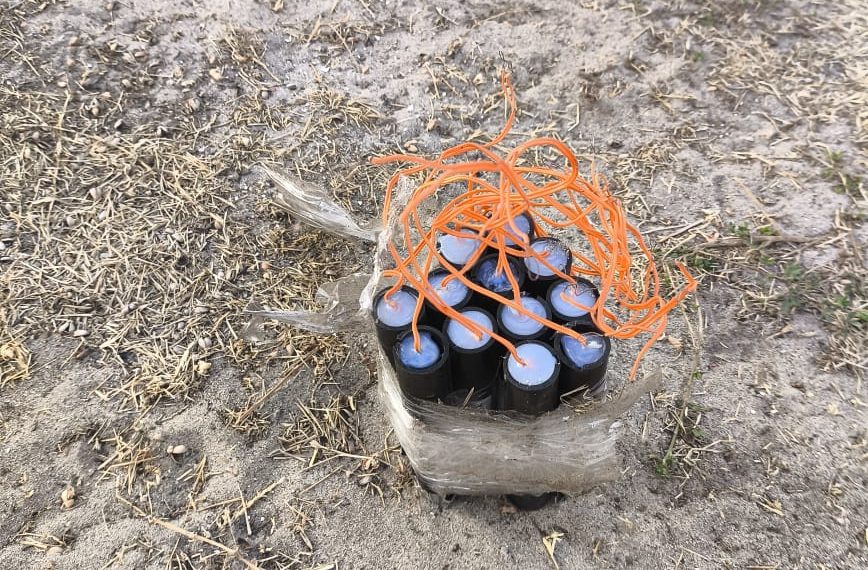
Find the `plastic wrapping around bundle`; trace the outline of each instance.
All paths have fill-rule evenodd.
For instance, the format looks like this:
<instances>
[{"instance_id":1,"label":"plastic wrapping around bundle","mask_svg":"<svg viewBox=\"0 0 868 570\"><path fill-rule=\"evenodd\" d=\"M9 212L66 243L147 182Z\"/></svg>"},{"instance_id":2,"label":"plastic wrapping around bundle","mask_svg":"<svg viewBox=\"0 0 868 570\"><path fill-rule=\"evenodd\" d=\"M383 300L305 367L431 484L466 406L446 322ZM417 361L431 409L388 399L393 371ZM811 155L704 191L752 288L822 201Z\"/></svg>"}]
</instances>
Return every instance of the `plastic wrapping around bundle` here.
<instances>
[{"instance_id":1,"label":"plastic wrapping around bundle","mask_svg":"<svg viewBox=\"0 0 868 570\"><path fill-rule=\"evenodd\" d=\"M535 418L511 412L494 412L471 408L461 408L405 397L400 388L395 371L381 350L377 348L379 391L384 413L415 472L429 490L439 494L481 495L508 494L538 495L549 492L576 494L619 477L621 464L616 448L621 426L620 418L639 398L656 388L662 375L658 370L576 410L564 404L552 412ZM380 281L380 256L374 259L372 275L353 275L321 287L316 298L326 307L323 312L266 310L254 305L249 308L254 317L242 335L250 341L261 340L263 319L274 319L320 333L370 331L372 348L377 346L370 309L374 292L387 284ZM328 203L318 214L313 208L303 207L300 217L318 227L344 236L353 235L366 239L368 235L354 224L347 226L348 215L323 192L317 193L308 185L292 184L289 176L282 173L273 177L281 188L281 200L292 212L293 192L305 192L298 198L303 204ZM378 234L378 251L383 252L392 228L385 228ZM398 204L409 195L409 188L401 194L399 187Z\"/></svg>"},{"instance_id":2,"label":"plastic wrapping around bundle","mask_svg":"<svg viewBox=\"0 0 868 570\"><path fill-rule=\"evenodd\" d=\"M584 492L599 484L619 478L621 466L616 447L621 425L619 419L640 397L656 387L661 377L659 370L626 386L621 392L578 412L564 405L546 415L535 417L514 413L459 408L407 398L401 392L394 370L380 352L378 373L382 404L397 438L417 474L429 490L438 494L476 495L519 494L537 495L548 492L560 492L570 495Z\"/></svg>"}]
</instances>

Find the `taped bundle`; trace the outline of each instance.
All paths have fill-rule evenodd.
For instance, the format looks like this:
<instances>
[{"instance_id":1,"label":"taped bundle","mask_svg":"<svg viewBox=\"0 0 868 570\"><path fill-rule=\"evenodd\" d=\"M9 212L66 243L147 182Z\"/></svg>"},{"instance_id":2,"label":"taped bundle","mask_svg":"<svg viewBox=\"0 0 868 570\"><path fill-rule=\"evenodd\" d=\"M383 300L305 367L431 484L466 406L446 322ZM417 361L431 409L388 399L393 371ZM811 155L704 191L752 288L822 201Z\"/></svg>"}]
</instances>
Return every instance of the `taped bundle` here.
<instances>
[{"instance_id":1,"label":"taped bundle","mask_svg":"<svg viewBox=\"0 0 868 570\"><path fill-rule=\"evenodd\" d=\"M621 462L616 445L623 428L620 418L642 395L656 389L662 379L659 369L634 382L612 382L604 395L577 409L562 407L553 413L536 418L508 412L497 412L455 407L405 397L398 386L395 370L378 347L378 387L383 411L410 463L426 488L438 494L485 495L508 493L538 494L552 491L577 495L597 485L617 479ZM274 320L317 333L365 332L371 335L371 346L375 346L371 308L373 293L383 281L379 263L386 251L381 243L372 274L355 274L324 285L317 291L317 301L324 307L319 311L289 311L264 309L254 304L248 309L252 317L244 332L245 339L256 341L262 338L262 326L266 320ZM327 202L329 207L318 212L335 212L341 209L322 190L302 185L282 172L268 170L269 174L276 183L281 205L293 214L316 196L316 202ZM308 211L308 215L316 215L318 229L346 237L345 221L351 219L343 210L337 217ZM375 239L375 232L355 237L369 241ZM387 238L385 232L380 234L380 242Z\"/></svg>"},{"instance_id":2,"label":"taped bundle","mask_svg":"<svg viewBox=\"0 0 868 570\"><path fill-rule=\"evenodd\" d=\"M497 333L469 322L439 298L427 282L428 273L437 267L485 300L493 301L584 344L587 340L574 328L524 310L509 259L549 269L541 272L574 283L582 274L600 279L600 293L593 306L584 306L596 329L612 339L630 339L644 334L649 337L635 359L630 372L617 365L608 374L620 378L600 387L595 395L574 405L565 401L554 411L535 417L508 411L492 411L452 406L406 396L388 356L378 347L378 375L381 403L395 435L424 486L437 494L483 495L494 494L538 495L549 492L577 494L618 477L621 468L616 445L622 426L620 419L642 394L654 390L662 378L659 369L635 381L641 358L665 330L667 313L697 285L683 266L677 266L685 284L666 299L651 253L600 176L582 177L575 156L562 142L549 138L529 140L502 156L492 149L506 137L515 115L515 100L506 75L502 82L511 110L505 129L488 144L465 143L448 149L435 159L401 155L377 158L375 164L403 161L410 165L394 174L387 188L381 227L376 230L361 227L319 188L298 182L280 171L267 171L278 187L278 203L297 218L327 232L378 243L371 275L356 274L322 287L317 296L326 307L319 313L267 310L253 306L246 337L255 339L264 319L274 319L320 333L373 328L372 308L374 292L385 287L392 293L409 284L418 292L411 327L416 350L420 347L419 323L423 305L496 340L517 359L516 345ZM553 235L570 246L571 265L556 268L545 250L534 246L514 220L527 215L538 238ZM497 260L497 271L507 275L512 294L494 295L469 276L469 272L485 253ZM466 237L469 232L481 246L460 265L442 256L437 243L443 236ZM566 170L539 164L539 154L559 153Z\"/></svg>"}]
</instances>

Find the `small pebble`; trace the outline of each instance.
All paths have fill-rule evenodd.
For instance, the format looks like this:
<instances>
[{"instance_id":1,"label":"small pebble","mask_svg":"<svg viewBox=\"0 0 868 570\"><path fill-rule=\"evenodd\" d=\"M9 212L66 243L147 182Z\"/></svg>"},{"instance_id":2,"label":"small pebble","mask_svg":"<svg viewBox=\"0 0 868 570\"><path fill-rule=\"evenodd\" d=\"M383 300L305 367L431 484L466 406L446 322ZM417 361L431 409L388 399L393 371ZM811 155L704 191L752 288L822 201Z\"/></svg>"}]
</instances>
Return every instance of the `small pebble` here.
<instances>
[{"instance_id":1,"label":"small pebble","mask_svg":"<svg viewBox=\"0 0 868 570\"><path fill-rule=\"evenodd\" d=\"M205 350L209 349L212 345L212 340L208 337L201 337L196 340L198 344L201 349Z\"/></svg>"},{"instance_id":2,"label":"small pebble","mask_svg":"<svg viewBox=\"0 0 868 570\"><path fill-rule=\"evenodd\" d=\"M182 455L186 453L189 449L184 445L175 445L167 447L167 454L172 455Z\"/></svg>"},{"instance_id":3,"label":"small pebble","mask_svg":"<svg viewBox=\"0 0 868 570\"><path fill-rule=\"evenodd\" d=\"M63 548L60 546L52 546L46 551L46 555L50 557L54 557L58 556L63 553Z\"/></svg>"},{"instance_id":4,"label":"small pebble","mask_svg":"<svg viewBox=\"0 0 868 570\"><path fill-rule=\"evenodd\" d=\"M72 333L73 337L85 337L89 335L90 331L86 329L77 329Z\"/></svg>"},{"instance_id":5,"label":"small pebble","mask_svg":"<svg viewBox=\"0 0 868 570\"><path fill-rule=\"evenodd\" d=\"M73 507L75 503L75 499L76 495L75 490L72 486L67 486L61 493L61 501L64 508L68 509Z\"/></svg>"}]
</instances>

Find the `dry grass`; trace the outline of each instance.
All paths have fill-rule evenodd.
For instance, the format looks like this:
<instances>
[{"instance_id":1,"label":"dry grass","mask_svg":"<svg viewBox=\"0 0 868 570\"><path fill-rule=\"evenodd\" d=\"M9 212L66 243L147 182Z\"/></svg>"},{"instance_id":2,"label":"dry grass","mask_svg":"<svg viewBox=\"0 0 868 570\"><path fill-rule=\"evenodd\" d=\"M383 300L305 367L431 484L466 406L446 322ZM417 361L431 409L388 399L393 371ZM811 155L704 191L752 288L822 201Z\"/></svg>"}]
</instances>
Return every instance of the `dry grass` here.
<instances>
[{"instance_id":1,"label":"dry grass","mask_svg":"<svg viewBox=\"0 0 868 570\"><path fill-rule=\"evenodd\" d=\"M128 437L116 433L112 438L108 439L104 442L115 449L99 467L107 475L114 475L117 489L123 489L127 495L132 495L137 490L142 498L149 497L150 489L158 485L161 478L160 468L154 462L155 456L148 442L140 434L133 434Z\"/></svg>"},{"instance_id":2,"label":"dry grass","mask_svg":"<svg viewBox=\"0 0 868 570\"><path fill-rule=\"evenodd\" d=\"M208 461L207 456L203 454L201 458L194 467L185 471L177 477L177 481L189 481L191 486L188 497L187 510L196 510L198 505L198 498L203 489L208 476Z\"/></svg>"},{"instance_id":3,"label":"dry grass","mask_svg":"<svg viewBox=\"0 0 868 570\"><path fill-rule=\"evenodd\" d=\"M287 329L270 330L266 342L252 347L239 335L247 319L242 312L251 299L276 307L311 306L317 286L364 265L364 257L345 241L303 231L273 205L264 182L248 176L256 164L287 164L296 172L337 185L346 182L340 198L358 209L359 199L369 201L373 191L371 175L359 166L364 147L334 146L357 131L371 132L380 115L373 108L322 82L302 95L303 109L287 101L270 101L269 94L281 82L269 71L261 37L241 30L231 30L199 62L191 56L188 68L174 70L180 85L205 81L238 83L242 94L231 101L185 96L179 108L144 112L124 107L126 99L110 89L95 97L79 89L88 78L112 77L112 60L124 56L107 51L88 76L64 89L29 89L21 85L0 85L0 387L24 380L31 373L27 340L46 332L78 340L80 353L111 361L125 372L99 387L97 395L116 404L117 413L135 412L120 423L113 436L99 436L95 444L107 454L98 469L116 480L118 499L151 522L180 536L172 551L158 549L148 555L167 559L170 567L198 567L239 563L252 568L297 568L307 565L304 557L292 556L263 545L243 555L249 546L223 546L221 535L232 544L230 525L248 517L248 512L275 487L224 505L212 527L212 539L154 514L152 494L162 484L161 449L154 449L140 431L127 429L123 421L135 422L165 404L181 404L192 398L221 362L254 369L268 359L285 367L280 379L270 386L257 385L244 405L226 411L227 424L240 431L259 436L271 425L267 403L288 383L298 380L303 363L309 364L316 384L333 381L331 370L347 361L348 347L340 338L325 338ZM0 14L0 37L11 61L26 66L26 58L38 57L26 48L20 26L27 16L23 9ZM186 512L194 513L207 507L201 498L209 475L208 459L203 455L177 480L189 486ZM22 544L41 549L62 546L64 541L22 534ZM302 505L297 531L310 556L310 541L303 532L311 518ZM214 123L215 110L227 113L229 125ZM141 34L153 33L153 25L145 26ZM349 33L349 28L334 27L336 33ZM296 136L284 145L287 132Z\"/></svg>"},{"instance_id":4,"label":"dry grass","mask_svg":"<svg viewBox=\"0 0 868 570\"><path fill-rule=\"evenodd\" d=\"M251 298L284 307L312 297L317 284L356 266L343 261L352 251L338 240L286 231L276 210L264 205L249 213L238 209L232 199L233 173L244 172L257 160L276 160L276 152L246 128L228 138L192 120L181 119L171 137L148 123L125 133L111 128L120 113L72 97L1 87L0 102L3 117L0 150L5 158L2 205L4 212L2 298L10 333L22 339L46 330L78 339L125 368L128 376L106 393L122 401L122 409L141 410L161 401L185 399L210 373L213 356L223 354L244 358L239 331L243 323L242 311ZM320 109L318 123L304 127L305 137L326 137L337 120L369 128L373 110L334 91L320 89L310 93L310 103ZM261 49L233 34L224 41L231 61L242 62L241 71L261 65ZM257 213L272 217L271 227L255 230ZM295 350L318 351L318 340L304 339Z\"/></svg>"},{"instance_id":5,"label":"dry grass","mask_svg":"<svg viewBox=\"0 0 868 570\"><path fill-rule=\"evenodd\" d=\"M688 312L683 306L681 309L689 335L692 362L687 378L683 380L681 394L663 392L651 396L652 409L656 411L661 409L665 412L663 431L670 435L664 453L654 462L657 475L666 478L674 477L679 479L679 492L672 500L676 500L681 496L688 481L695 476L704 477L704 472L701 463L705 455L718 452L721 440L711 441L701 425L705 408L696 398L696 383L703 377L701 372L705 324L701 310L697 310L694 324L688 316ZM685 348L682 340L672 345Z\"/></svg>"},{"instance_id":6,"label":"dry grass","mask_svg":"<svg viewBox=\"0 0 868 570\"><path fill-rule=\"evenodd\" d=\"M279 438L283 449L274 456L280 459L294 459L304 464L306 470L341 459L348 460L352 467L347 467L345 461L302 490L298 495L303 495L340 471L345 471L356 483L382 498L387 487L397 495L413 484L414 476L411 468L400 452L400 448L387 437L381 449L373 453L368 449L360 436L355 399L351 396L337 395L326 405L314 401L307 404L296 402L297 413L294 422L285 425L284 434ZM386 478L381 471L386 466L391 472Z\"/></svg>"},{"instance_id":7,"label":"dry grass","mask_svg":"<svg viewBox=\"0 0 868 570\"><path fill-rule=\"evenodd\" d=\"M379 21L333 17L325 20L319 16L311 27L304 30L288 29L290 36L295 40L303 43L308 46L312 43L322 43L342 49L353 58L352 52L354 47L361 44L370 44L374 37L384 31L385 25ZM358 65L357 59L353 61Z\"/></svg>"},{"instance_id":8,"label":"dry grass","mask_svg":"<svg viewBox=\"0 0 868 570\"><path fill-rule=\"evenodd\" d=\"M5 90L0 93L0 107L6 108L4 133L0 139L7 156L13 157L15 176L3 203L14 226L14 239L9 247L12 259L4 275L9 321L17 334L27 336L44 329L81 339L132 370L124 395L138 408L162 397L181 397L201 375L210 352L195 340L216 337L210 344L218 347L233 340L228 327L216 328L228 308L241 307L224 269L211 272L204 246L208 239L229 240L221 221L229 208L226 183L217 174L236 165L238 157L227 151L206 157L197 156L195 130L186 138L158 138L142 133L103 135L96 128L80 130L81 117L68 108L69 101ZM230 260L217 258L215 265L232 267ZM57 193L59 186L76 190Z\"/></svg>"},{"instance_id":9,"label":"dry grass","mask_svg":"<svg viewBox=\"0 0 868 570\"><path fill-rule=\"evenodd\" d=\"M736 95L747 92L773 96L797 118L811 122L830 123L844 119L854 130L854 144L868 143L868 90L865 83L868 72L863 41L868 31L868 19L862 3L857 0L846 0L831 6L818 4L806 10L784 12L782 16L765 20L765 27L743 26L741 34L733 35L730 30L737 29L737 24L719 32L711 31L703 36L724 54L711 73L711 85ZM700 21L708 24L705 29L714 30L726 14L715 12L712 4Z\"/></svg>"},{"instance_id":10,"label":"dry grass","mask_svg":"<svg viewBox=\"0 0 868 570\"><path fill-rule=\"evenodd\" d=\"M70 544L69 538L62 536L58 536L47 534L32 533L25 530L18 532L19 544L26 548L31 548L46 552L52 549L62 549L67 548Z\"/></svg>"},{"instance_id":11,"label":"dry grass","mask_svg":"<svg viewBox=\"0 0 868 570\"><path fill-rule=\"evenodd\" d=\"M268 388L263 384L259 393L249 396L247 402L239 408L225 410L228 425L242 433L253 435L266 431L270 425L269 418L260 414L260 409L291 380L296 380L298 372L305 366L302 362L295 362Z\"/></svg>"},{"instance_id":12,"label":"dry grass","mask_svg":"<svg viewBox=\"0 0 868 570\"><path fill-rule=\"evenodd\" d=\"M0 344L0 389L13 382L28 378L30 373L31 356L29 350L20 342L12 339L8 339Z\"/></svg>"},{"instance_id":13,"label":"dry grass","mask_svg":"<svg viewBox=\"0 0 868 570\"><path fill-rule=\"evenodd\" d=\"M779 234L774 222L760 216L755 220L724 228L716 214L676 235L669 234L657 240L657 249L664 258L679 258L685 260L698 275L700 280L710 284L720 280L742 293L740 319L751 321L763 317L780 320L780 334L788 333L790 320L796 312L811 313L817 316L825 327L827 335L826 348L818 357L819 364L828 369L846 369L861 379L864 375L868 356L868 290L865 285L868 280L868 273L859 253L852 227L841 223L832 233L814 238ZM827 248L834 243L838 249L837 258L822 266L806 269L801 260L803 253L810 248Z\"/></svg>"},{"instance_id":14,"label":"dry grass","mask_svg":"<svg viewBox=\"0 0 868 570\"><path fill-rule=\"evenodd\" d=\"M362 440L358 435L358 421L355 415L355 398L341 395L335 397L327 404L323 405L314 401L307 405L296 402L297 415L294 422L285 426L284 434L280 437L283 450L277 457L294 458L303 462L309 467L339 457L348 457L365 458L366 454Z\"/></svg>"},{"instance_id":15,"label":"dry grass","mask_svg":"<svg viewBox=\"0 0 868 570\"><path fill-rule=\"evenodd\" d=\"M756 194L741 181L734 181L756 207L752 219L723 223L719 212L705 212L705 219L681 228L651 229L656 251L664 258L684 258L708 287L720 280L742 292L741 318L752 321L763 315L781 320L781 334L786 334L792 314L797 311L817 314L827 331L826 349L820 354L820 364L829 369L848 369L861 381L868 365L868 292L865 288L868 274L855 228L863 222L868 198L861 174L868 165L859 150L868 142L868 90L864 38L868 32L868 19L855 1L832 6L808 3L800 8L775 2L752 3L685 1L667 5L664 10L674 23L645 30L654 49L689 60L691 68L706 72L710 88L725 93L738 113L762 97L774 98L785 111L764 116L775 128L773 143L794 143L794 151L773 156L730 150L722 153L706 128L692 125L689 119L679 120L671 135L649 143L630 158L609 157L616 180L643 186L654 183L657 169L666 167L676 149L700 143L715 162L758 164L766 181L763 193L808 192L807 184L825 185L850 199L850 204L838 213L833 230L822 236L792 235L785 230ZM647 95L679 119L673 102L687 99L663 84ZM837 258L821 266L806 268L801 260L806 251L836 250ZM635 216L647 219L649 211L627 188L625 198ZM819 133L828 124L840 130L838 147L830 147ZM812 174L799 167L807 162L817 167ZM794 139L799 127L809 135Z\"/></svg>"}]
</instances>

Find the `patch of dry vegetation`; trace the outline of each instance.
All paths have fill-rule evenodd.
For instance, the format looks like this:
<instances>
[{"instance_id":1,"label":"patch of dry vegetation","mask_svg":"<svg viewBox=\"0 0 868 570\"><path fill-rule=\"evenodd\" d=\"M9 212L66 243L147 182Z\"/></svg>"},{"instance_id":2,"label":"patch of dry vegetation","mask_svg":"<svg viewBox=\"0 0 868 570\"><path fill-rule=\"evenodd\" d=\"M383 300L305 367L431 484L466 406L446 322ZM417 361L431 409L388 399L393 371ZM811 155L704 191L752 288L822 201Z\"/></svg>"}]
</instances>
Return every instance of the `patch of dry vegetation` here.
<instances>
[{"instance_id":1,"label":"patch of dry vegetation","mask_svg":"<svg viewBox=\"0 0 868 570\"><path fill-rule=\"evenodd\" d=\"M664 26L648 28L649 41L658 50L680 56L706 72L709 88L722 93L734 112L741 113L759 98L772 97L786 110L773 118L765 115L776 131L772 144L793 144L793 151L775 156L761 156L753 152L719 151L714 144L706 150L721 163L751 161L759 165L769 185L767 192L809 192L808 185L827 185L850 200L848 206L838 212L833 230L822 236L789 235L763 205L762 199L743 183L738 186L756 207L754 219L723 223L718 214L706 213L713 218L654 239L662 256L685 258L702 279L719 278L743 292L743 318L753 320L762 314L783 320L780 335L789 331L788 320L795 310L817 314L828 333L827 347L819 361L826 368L847 369L862 379L868 364L868 292L865 287L868 274L857 229L864 221L868 198L862 176L868 165L862 153L868 140L868 71L864 39L868 34L868 18L856 0L833 5L807 3L797 6L773 2L723 2L685 1L667 5L660 14L673 18ZM835 259L818 267L806 268L801 260L806 251L836 250ZM637 176L621 171L618 177L652 183L653 165ZM821 129L833 125L838 129L833 135L841 148L830 147ZM814 164L817 169L807 175L793 173L794 164ZM668 96L665 88L653 97L665 107ZM668 138L669 150L680 147L675 136ZM797 126L811 134L793 139ZM689 141L696 134L686 134L681 126L675 130Z\"/></svg>"},{"instance_id":2,"label":"patch of dry vegetation","mask_svg":"<svg viewBox=\"0 0 868 570\"><path fill-rule=\"evenodd\" d=\"M345 263L351 248L332 238L285 230L286 217L268 204L268 194L260 194L253 213L236 203L238 175L258 162L275 162L277 153L246 127L226 134L193 117L177 123L171 135L146 123L127 132L112 127L124 110L94 112L93 100L71 93L53 95L0 87L0 153L4 158L2 248L4 270L2 291L8 329L19 339L48 331L77 338L86 348L107 355L129 370L127 378L115 392L130 408L141 409L161 400L184 398L210 371L211 359L220 354L236 355L243 309L252 297L280 307L310 300L317 285L357 265ZM320 117L339 116L352 122L366 120L373 111L335 92L315 91L310 96L317 106L328 106L332 114L314 113ZM306 340L294 349L315 353L320 349L315 338ZM327 122L308 127L312 136L326 137ZM235 36L226 43L240 51Z\"/></svg>"},{"instance_id":3,"label":"patch of dry vegetation","mask_svg":"<svg viewBox=\"0 0 868 570\"><path fill-rule=\"evenodd\" d=\"M738 97L745 92L774 96L800 120L829 124L840 119L847 121L854 130L854 144L861 145L868 143L868 63L865 56L864 39L868 33L868 18L863 3L856 0L846 0L832 5L818 3L774 18L763 19L763 25L754 25L749 10L728 11L717 3L707 5L699 19L706 39L723 54L712 70L710 84ZM725 22L734 14L741 14L737 21ZM726 22L726 30L716 31L717 25ZM742 33L731 34L740 28Z\"/></svg>"},{"instance_id":4,"label":"patch of dry vegetation","mask_svg":"<svg viewBox=\"0 0 868 570\"><path fill-rule=\"evenodd\" d=\"M115 89L125 68L146 64L147 55L135 55L121 47L101 51L92 69L79 70L75 61L67 72L78 80L56 82L45 89L7 82L0 84L0 373L0 388L27 378L30 367L27 340L48 333L78 340L77 355L114 361L125 373L97 389L96 396L116 402L118 413L131 412L129 424L95 436L94 448L105 456L99 470L116 481L118 500L152 523L177 533L180 541L167 557L180 567L214 564L217 559L266 568L298 567L301 561L267 547L225 546L221 540L232 540L232 528L268 491L240 498L225 525L216 520L210 532L194 532L153 511L151 492L161 485L166 452L153 445L136 426L142 416L161 406L191 399L220 361L246 368L259 366L266 358L285 368L278 383L253 387L245 405L225 412L231 427L254 435L271 426L268 404L287 383L298 380L302 362L309 363L316 386L331 379L333 366L346 362L349 348L339 338L319 337L289 329L270 330L267 341L254 347L241 338L245 308L252 299L274 307L309 307L317 286L360 268L366 261L354 245L329 236L304 231L272 204L265 182L250 174L258 164L279 164L311 176L328 171L332 183L347 175L343 197L356 203L373 195L370 176L360 169L365 147L334 147L335 133L370 132L379 116L374 108L322 83L304 93L308 122L302 125L286 101L268 101L278 81L264 63L264 45L254 34L232 29L198 63L200 68L177 69L169 81L159 77ZM0 12L0 35L7 58L2 65L26 66L39 55L21 30L31 4L22 3L17 10ZM197 513L208 460L204 454L182 479L191 486L186 513ZM209 82L236 82L243 96L227 101L218 97L201 97L188 89ZM179 86L181 106L143 109L130 102L147 99L152 88L171 93ZM66 545L63 538L41 537L22 531L22 544L42 549ZM289 148L280 142L280 131L301 133L300 142ZM184 457L187 452L176 447L167 457ZM330 169L340 155L342 170Z\"/></svg>"}]
</instances>

